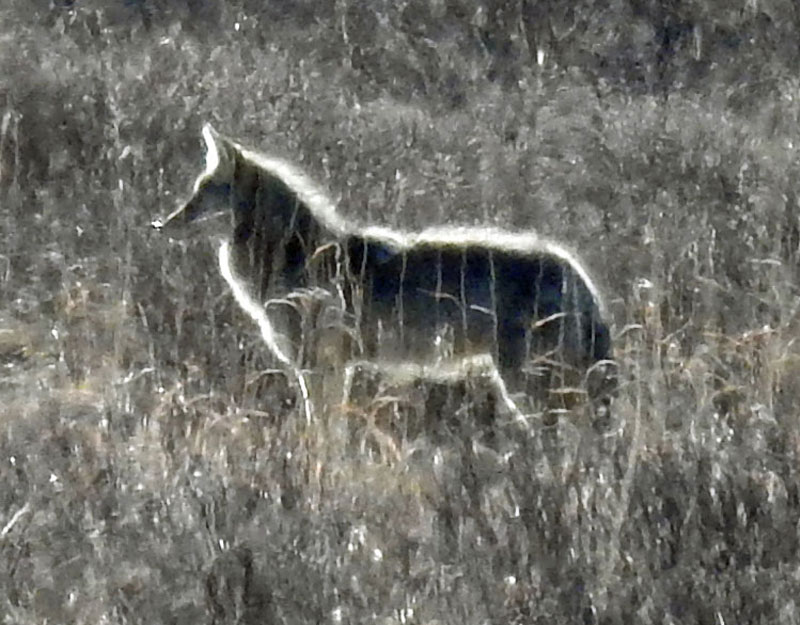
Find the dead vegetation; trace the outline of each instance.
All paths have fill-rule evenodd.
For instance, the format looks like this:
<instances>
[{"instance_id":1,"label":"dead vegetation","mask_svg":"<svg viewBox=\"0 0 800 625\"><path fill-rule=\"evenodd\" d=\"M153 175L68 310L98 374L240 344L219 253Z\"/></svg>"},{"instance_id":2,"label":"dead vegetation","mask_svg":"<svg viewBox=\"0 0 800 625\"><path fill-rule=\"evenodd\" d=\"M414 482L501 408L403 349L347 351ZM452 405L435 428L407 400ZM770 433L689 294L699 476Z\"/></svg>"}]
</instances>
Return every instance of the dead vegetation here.
<instances>
[{"instance_id":1,"label":"dead vegetation","mask_svg":"<svg viewBox=\"0 0 800 625\"><path fill-rule=\"evenodd\" d=\"M294 17L261 13L247 2L213 3L199 15L157 2L120 3L114 10L64 1L34 10L14 0L0 10L0 40L15 44L0 53L0 534L0 607L9 622L286 623L796 623L798 485L798 340L797 80L791 49L765 3L702 12L695 2L659 17L621 5L617 16L583 4L572 31L567 14L553 13L551 29L519 33L491 3L432 2L426 27L405 4L360 14L356 3L337 2L327 13L304 2ZM408 228L454 221L537 230L575 246L599 276L613 311L621 390L607 419L598 424L573 397L552 419L498 420L480 380L468 388L420 381L401 385L362 374L355 381L352 401L304 416L294 388L225 289L207 241L165 245L147 225L182 199L203 158L196 132L204 121L298 162L331 188L347 218ZM499 49L523 51L505 69ZM673 44L648 34L670 31Z\"/></svg>"}]
</instances>

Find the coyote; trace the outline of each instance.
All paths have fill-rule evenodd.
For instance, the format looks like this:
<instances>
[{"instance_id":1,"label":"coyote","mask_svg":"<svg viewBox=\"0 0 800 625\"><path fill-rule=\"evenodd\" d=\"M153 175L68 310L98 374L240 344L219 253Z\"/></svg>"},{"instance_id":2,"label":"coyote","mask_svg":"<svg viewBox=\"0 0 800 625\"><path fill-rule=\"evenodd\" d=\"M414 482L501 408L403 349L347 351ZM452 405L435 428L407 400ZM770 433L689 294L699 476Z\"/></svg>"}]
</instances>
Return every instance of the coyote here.
<instances>
[{"instance_id":1,"label":"coyote","mask_svg":"<svg viewBox=\"0 0 800 625\"><path fill-rule=\"evenodd\" d=\"M532 233L516 234L489 228L438 227L412 232L354 225L338 214L330 197L293 164L252 150L221 135L207 123L202 132L206 145L206 170L196 179L191 199L167 217L151 224L158 230L175 237L185 225L207 222L224 238L219 252L222 274L240 305L257 322L268 347L281 363L298 373L316 364L321 338L338 328L337 352L343 363L368 363L379 368L416 371L423 377L463 378L476 371L495 380L507 405L514 406L509 393L528 393L556 371L575 371L579 380L598 367L607 371L587 386L591 397L608 394L607 372L612 346L601 293L579 260L563 246Z\"/></svg>"}]
</instances>

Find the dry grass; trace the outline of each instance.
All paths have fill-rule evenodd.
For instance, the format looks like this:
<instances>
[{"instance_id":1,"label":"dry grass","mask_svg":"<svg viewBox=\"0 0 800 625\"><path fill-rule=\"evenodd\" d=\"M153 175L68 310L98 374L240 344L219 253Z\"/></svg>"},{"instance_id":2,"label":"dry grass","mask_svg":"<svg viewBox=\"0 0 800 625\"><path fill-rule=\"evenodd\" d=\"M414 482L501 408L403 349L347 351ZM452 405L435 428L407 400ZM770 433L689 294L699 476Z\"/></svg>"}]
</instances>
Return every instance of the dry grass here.
<instances>
[{"instance_id":1,"label":"dry grass","mask_svg":"<svg viewBox=\"0 0 800 625\"><path fill-rule=\"evenodd\" d=\"M434 47L392 19L371 21L346 2L319 14L304 3L295 20L271 22L238 4L218 5L192 20L179 11L146 29L97 6L59 14L42 10L36 23L11 2L0 38L15 45L0 54L0 541L0 606L8 622L540 623L796 623L799 407L797 145L797 79L780 62L742 52L742 67L762 62L763 81L737 82L726 69L687 89L672 83L668 94L607 78L622 65L562 68L518 63L503 78L484 47L470 48L470 19L426 32ZM606 422L596 423L578 401L551 425L534 418L526 425L494 418L481 383L468 390L425 382L403 385L362 376L348 405L332 403L316 374L319 410L307 421L292 387L222 285L212 247L203 240L166 246L146 226L182 198L203 160L197 131L205 120L253 145L296 161L328 186L348 218L408 228L453 221L536 229L573 245L599 275L612 307L622 389ZM613 56L609 37L594 52ZM567 59L566 43L552 58Z\"/></svg>"}]
</instances>

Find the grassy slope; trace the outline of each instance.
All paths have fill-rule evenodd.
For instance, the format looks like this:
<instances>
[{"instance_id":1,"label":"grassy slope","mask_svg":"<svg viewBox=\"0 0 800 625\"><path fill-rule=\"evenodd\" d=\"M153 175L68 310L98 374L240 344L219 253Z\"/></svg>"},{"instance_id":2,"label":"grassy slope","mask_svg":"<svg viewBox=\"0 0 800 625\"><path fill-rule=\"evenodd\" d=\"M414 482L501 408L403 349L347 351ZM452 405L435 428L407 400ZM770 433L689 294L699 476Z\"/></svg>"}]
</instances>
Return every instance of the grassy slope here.
<instances>
[{"instance_id":1,"label":"grassy slope","mask_svg":"<svg viewBox=\"0 0 800 625\"><path fill-rule=\"evenodd\" d=\"M8 622L194 622L204 619L286 622L472 623L495 622L796 622L798 483L798 353L797 80L779 77L737 87L722 81L657 97L585 80L580 72L523 70L515 87L486 80L488 61L444 41L426 60L392 24L367 22L383 66L352 67L356 53L330 23L297 22L258 40L252 19L214 36L160 24L149 32L117 22L113 12L91 12L45 24L6 19L0 51L1 101L0 394L0 604ZM224 291L207 241L169 246L146 226L182 198L203 160L197 131L205 119L247 143L297 160L329 187L351 218L409 227L454 221L539 229L578 248L609 292L624 384L609 427L600 433L575 414L548 428L486 427L478 406L438 405L430 389L383 389L379 396L307 424L245 319Z\"/></svg>"}]
</instances>

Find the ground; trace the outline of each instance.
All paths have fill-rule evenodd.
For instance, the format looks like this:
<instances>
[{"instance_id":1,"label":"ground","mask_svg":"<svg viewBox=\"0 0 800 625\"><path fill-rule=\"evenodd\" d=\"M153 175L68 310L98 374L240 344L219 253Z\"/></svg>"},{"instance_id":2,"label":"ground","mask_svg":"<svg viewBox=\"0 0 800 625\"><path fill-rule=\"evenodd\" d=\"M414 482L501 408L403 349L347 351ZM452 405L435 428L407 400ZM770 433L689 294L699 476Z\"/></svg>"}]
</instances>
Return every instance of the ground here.
<instances>
[{"instance_id":1,"label":"ground","mask_svg":"<svg viewBox=\"0 0 800 625\"><path fill-rule=\"evenodd\" d=\"M398 3L201 1L37 2L10 0L0 9L0 560L0 610L6 622L243 623L797 623L800 415L798 146L797 9L773 2L603 3L583 0L570 12L546 2L439 1ZM199 130L206 121L244 143L298 163L331 193L343 215L361 223L407 228L454 223L537 230L573 248L593 271L609 303L621 388L608 417L600 422L579 403L552 418L516 423L489 413L484 392L419 383L400 387L363 378L354 402L306 417L296 393L224 286L209 239L167 242L148 226L186 197L204 161Z\"/></svg>"}]
</instances>

